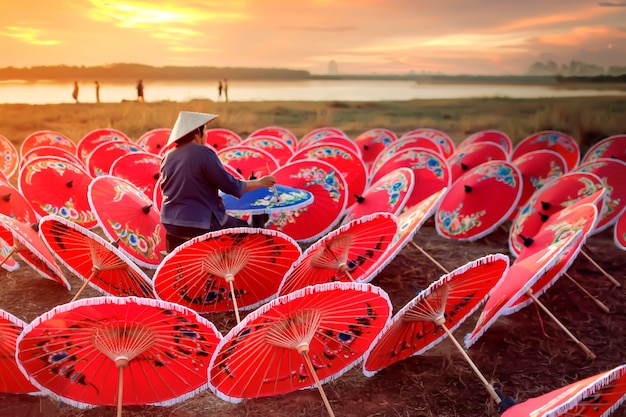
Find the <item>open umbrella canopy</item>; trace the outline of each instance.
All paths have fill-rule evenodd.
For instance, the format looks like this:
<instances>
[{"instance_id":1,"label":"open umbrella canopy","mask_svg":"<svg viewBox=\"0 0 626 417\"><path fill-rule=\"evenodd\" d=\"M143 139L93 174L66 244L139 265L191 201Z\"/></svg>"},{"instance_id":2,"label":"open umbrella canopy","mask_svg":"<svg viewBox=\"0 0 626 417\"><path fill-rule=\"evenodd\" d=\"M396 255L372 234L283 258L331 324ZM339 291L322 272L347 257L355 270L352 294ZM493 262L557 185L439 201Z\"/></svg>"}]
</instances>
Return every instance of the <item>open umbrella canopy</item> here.
<instances>
[{"instance_id":1,"label":"open umbrella canopy","mask_svg":"<svg viewBox=\"0 0 626 417\"><path fill-rule=\"evenodd\" d=\"M165 250L165 230L160 221L160 213L153 204L152 200L131 183L123 179L108 175L104 175L93 179L88 188L88 195L90 206L97 217L100 226L107 237L113 242L136 263L143 267L155 269L161 261L161 252Z\"/></svg>"},{"instance_id":2,"label":"open umbrella canopy","mask_svg":"<svg viewBox=\"0 0 626 417\"><path fill-rule=\"evenodd\" d=\"M339 145L343 147L347 148L353 151L361 158L361 153L360 149L356 143L350 138L346 136L341 136L326 136L306 144L300 144L296 152L298 152L302 150L312 146L325 144L326 145Z\"/></svg>"},{"instance_id":3,"label":"open umbrella canopy","mask_svg":"<svg viewBox=\"0 0 626 417\"><path fill-rule=\"evenodd\" d=\"M503 413L501 417L562 417L572 416L587 417L608 416L620 407L626 397L626 365L621 365L609 370L580 380L537 397L529 399L508 409Z\"/></svg>"},{"instance_id":4,"label":"open umbrella canopy","mask_svg":"<svg viewBox=\"0 0 626 417\"><path fill-rule=\"evenodd\" d=\"M127 180L143 192L147 196L152 199L157 181L160 175L160 167L161 157L152 153L144 152L134 152L122 156L115 160L111 166L109 174Z\"/></svg>"},{"instance_id":5,"label":"open umbrella canopy","mask_svg":"<svg viewBox=\"0 0 626 417\"><path fill-rule=\"evenodd\" d=\"M453 140L445 133L439 130L431 128L419 128L410 131L401 136L400 139L403 139L412 136L423 136L429 138L438 144L444 157L447 158L453 154L455 150L455 145Z\"/></svg>"},{"instance_id":6,"label":"open umbrella canopy","mask_svg":"<svg viewBox=\"0 0 626 417\"><path fill-rule=\"evenodd\" d=\"M356 365L389 319L392 307L388 295L378 287L361 283L332 282L308 287L273 300L252 312L228 333L219 345L211 362L209 373L210 388L221 398L233 402L238 402L244 399L281 395L300 389L317 386L323 394L321 385L338 377Z\"/></svg>"},{"instance_id":7,"label":"open umbrella canopy","mask_svg":"<svg viewBox=\"0 0 626 417\"><path fill-rule=\"evenodd\" d=\"M20 151L19 153L22 157L29 151L40 146L52 146L59 147L71 153L76 153L77 145L68 137L58 132L50 130L42 130L31 133L20 143Z\"/></svg>"},{"instance_id":8,"label":"open umbrella canopy","mask_svg":"<svg viewBox=\"0 0 626 417\"><path fill-rule=\"evenodd\" d=\"M30 225L36 224L38 221L36 213L30 203L14 186L7 182L0 180L0 213L17 220Z\"/></svg>"},{"instance_id":9,"label":"open umbrella canopy","mask_svg":"<svg viewBox=\"0 0 626 417\"><path fill-rule=\"evenodd\" d=\"M386 163L389 159L394 157L398 153L410 148L426 149L442 156L440 146L430 139L423 136L410 136L398 140L382 151L377 157L370 167L370 178L373 182L378 175L379 178L378 172L381 166Z\"/></svg>"},{"instance_id":10,"label":"open umbrella canopy","mask_svg":"<svg viewBox=\"0 0 626 417\"><path fill-rule=\"evenodd\" d=\"M296 135L288 129L284 127L278 126L267 126L256 130L249 135L247 139L260 136L269 136L274 137L280 139L288 145L294 152L298 146L298 141Z\"/></svg>"},{"instance_id":11,"label":"open umbrella canopy","mask_svg":"<svg viewBox=\"0 0 626 417\"><path fill-rule=\"evenodd\" d=\"M469 144L462 148L457 148L455 152L448 158L448 164L450 168L451 181L454 182L467 172L481 164L490 161L507 161L508 156L505 150L498 145L492 142L476 142L478 143Z\"/></svg>"},{"instance_id":12,"label":"open umbrella canopy","mask_svg":"<svg viewBox=\"0 0 626 417\"><path fill-rule=\"evenodd\" d=\"M378 212L384 212L398 215L405 206L414 189L415 183L415 177L411 168L401 167L388 173L367 188L362 195L357 197L357 201L347 211L342 224L345 224L355 219Z\"/></svg>"},{"instance_id":13,"label":"open umbrella canopy","mask_svg":"<svg viewBox=\"0 0 626 417\"><path fill-rule=\"evenodd\" d=\"M0 172L5 178L9 178L13 176L17 170L20 161L18 152L15 146L11 141L4 136L0 134Z\"/></svg>"},{"instance_id":14,"label":"open umbrella canopy","mask_svg":"<svg viewBox=\"0 0 626 417\"><path fill-rule=\"evenodd\" d=\"M94 177L109 174L111 165L119 158L129 154L144 151L140 147L130 142L116 141L118 142L111 142L103 143L95 147L88 156L86 164L91 176Z\"/></svg>"},{"instance_id":15,"label":"open umbrella canopy","mask_svg":"<svg viewBox=\"0 0 626 417\"><path fill-rule=\"evenodd\" d=\"M548 290L567 270L580 252L587 238L598 222L599 216L595 204L581 202L573 205L552 216L535 236L524 240L524 249L520 252L517 261L521 261L548 246L556 244L560 239L565 239L580 232L580 237L572 242L562 254L559 260L532 283L531 289L533 294L538 297ZM532 299L523 291L521 295L512 299L504 308L503 314L511 314L518 311L531 303Z\"/></svg>"},{"instance_id":16,"label":"open umbrella canopy","mask_svg":"<svg viewBox=\"0 0 626 417\"><path fill-rule=\"evenodd\" d=\"M509 157L511 155L513 148L512 142L510 138L506 133L496 130L488 129L490 130L482 130L474 133L466 137L456 148L458 150L475 143L481 143L486 142L493 143L501 147Z\"/></svg>"},{"instance_id":17,"label":"open umbrella canopy","mask_svg":"<svg viewBox=\"0 0 626 417\"><path fill-rule=\"evenodd\" d=\"M217 151L217 154L223 164L235 169L238 172L246 179L255 178L260 178L264 176L272 174L279 166L277 160L267 151L262 149L258 149L251 146L241 145L234 146Z\"/></svg>"},{"instance_id":18,"label":"open umbrella canopy","mask_svg":"<svg viewBox=\"0 0 626 417\"><path fill-rule=\"evenodd\" d=\"M397 140L396 134L391 130L384 128L373 128L375 129L370 129L360 134L354 138L354 142L358 145L361 152L362 158L368 168L371 166L380 153Z\"/></svg>"},{"instance_id":19,"label":"open umbrella canopy","mask_svg":"<svg viewBox=\"0 0 626 417\"><path fill-rule=\"evenodd\" d=\"M583 164L588 162L603 158L614 158L626 162L626 134L620 134L607 137L597 142L586 152L582 161Z\"/></svg>"},{"instance_id":20,"label":"open umbrella canopy","mask_svg":"<svg viewBox=\"0 0 626 417\"><path fill-rule=\"evenodd\" d=\"M348 198L347 205L349 207L356 202L356 196L361 195L368 185L368 175L366 166L358 152L337 143L328 143L321 140L299 150L290 158L290 162L306 159L320 160L329 163L341 173L345 180L348 188L347 193Z\"/></svg>"},{"instance_id":21,"label":"open umbrella canopy","mask_svg":"<svg viewBox=\"0 0 626 417\"><path fill-rule=\"evenodd\" d=\"M552 150L562 155L567 163L568 171L573 170L578 164L580 160L580 149L577 141L570 136L562 132L551 130L543 130L530 135L520 141L514 148L511 158L513 160L525 153L532 151L544 149Z\"/></svg>"},{"instance_id":22,"label":"open umbrella canopy","mask_svg":"<svg viewBox=\"0 0 626 417\"><path fill-rule=\"evenodd\" d=\"M510 221L514 219L518 212L518 208L526 203L533 193L551 181L558 178L567 173L567 167L565 159L559 154L550 150L539 150L526 153L512 161L512 162L519 170L522 175L523 186L522 187L522 194L516 209L509 217Z\"/></svg>"},{"instance_id":23,"label":"open umbrella canopy","mask_svg":"<svg viewBox=\"0 0 626 417\"><path fill-rule=\"evenodd\" d=\"M468 172L452 185L440 205L435 218L437 233L446 238L467 241L472 241L487 235L504 222L515 208L521 195L522 179L519 170L511 163L504 161L491 161L480 165Z\"/></svg>"},{"instance_id":24,"label":"open umbrella canopy","mask_svg":"<svg viewBox=\"0 0 626 417\"><path fill-rule=\"evenodd\" d=\"M64 276L62 270L57 264L53 255L48 249L36 231L29 225L13 219L0 213L0 239L12 245L12 252L17 254L20 258L34 269L41 276L61 284L70 290L71 286Z\"/></svg>"},{"instance_id":25,"label":"open umbrella canopy","mask_svg":"<svg viewBox=\"0 0 626 417\"><path fill-rule=\"evenodd\" d=\"M63 402L81 408L92 406L118 406L118 417L123 405L140 405L147 404L170 405L188 398L208 386L207 369L215 348L222 338L214 325L190 309L169 302L132 297L100 297L81 300L58 306L33 320L24 330L17 340L17 358L19 367L35 386L52 394Z\"/></svg>"},{"instance_id":26,"label":"open umbrella canopy","mask_svg":"<svg viewBox=\"0 0 626 417\"><path fill-rule=\"evenodd\" d=\"M397 230L397 217L389 213L376 213L371 215L359 218L329 233L308 247L285 274L279 289L279 294L284 295L302 288L306 286L337 281L353 281L368 282L380 271L377 260L383 256L396 234Z\"/></svg>"},{"instance_id":27,"label":"open umbrella canopy","mask_svg":"<svg viewBox=\"0 0 626 417\"><path fill-rule=\"evenodd\" d=\"M509 259L505 255L495 254L486 256L471 262L443 276L421 292L394 315L366 355L364 362L363 371L366 376L372 376L382 369L412 356L422 354L443 340L466 320L485 300L509 268Z\"/></svg>"},{"instance_id":28,"label":"open umbrella canopy","mask_svg":"<svg viewBox=\"0 0 626 417\"><path fill-rule=\"evenodd\" d=\"M76 146L76 155L86 164L91 153L96 147L104 143L121 141L124 142L131 142L130 138L124 133L116 129L108 128L99 128L89 132L79 140Z\"/></svg>"},{"instance_id":29,"label":"open umbrella canopy","mask_svg":"<svg viewBox=\"0 0 626 417\"><path fill-rule=\"evenodd\" d=\"M85 164L73 153L64 148L49 145L51 146L41 146L32 149L23 155L19 165L20 169L29 161L34 158L39 157L53 157L71 162L80 167L85 169Z\"/></svg>"},{"instance_id":30,"label":"open umbrella canopy","mask_svg":"<svg viewBox=\"0 0 626 417\"><path fill-rule=\"evenodd\" d=\"M612 226L626 209L626 179L626 162L616 159L602 158L587 162L577 167L573 172L581 172L592 173L599 177L606 191L604 210L595 229L592 234L598 233Z\"/></svg>"},{"instance_id":31,"label":"open umbrella canopy","mask_svg":"<svg viewBox=\"0 0 626 417\"><path fill-rule=\"evenodd\" d=\"M77 224L55 215L50 215L42 218L40 222L39 234L45 244L59 261L63 265L70 271L94 289L103 294L121 297L134 296L153 298L152 283L148 276L129 259L126 255L100 236ZM74 295L77 299L84 286Z\"/></svg>"},{"instance_id":32,"label":"open umbrella canopy","mask_svg":"<svg viewBox=\"0 0 626 417\"><path fill-rule=\"evenodd\" d=\"M582 231L565 236L539 248L524 258L515 261L491 294L484 307L473 330L465 336L465 347L469 349L504 312L505 308L520 297L540 279L544 274L552 269L574 245L578 245L582 239Z\"/></svg>"},{"instance_id":33,"label":"open umbrella canopy","mask_svg":"<svg viewBox=\"0 0 626 417\"><path fill-rule=\"evenodd\" d=\"M533 193L526 203L520 206L518 213L511 226L508 240L510 252L516 257L523 249L523 237L533 237L541 228L544 222L552 215L581 199L591 196L603 189L602 181L595 174L578 172L571 172L552 181ZM598 211L603 212L603 199L599 199Z\"/></svg>"},{"instance_id":34,"label":"open umbrella canopy","mask_svg":"<svg viewBox=\"0 0 626 417\"><path fill-rule=\"evenodd\" d=\"M89 204L87 193L92 178L86 170L70 162L51 157L39 157L31 160L20 170L18 184L20 192L31 204L34 211L41 216L55 214L68 219L88 228L96 227L97 219Z\"/></svg>"},{"instance_id":35,"label":"open umbrella canopy","mask_svg":"<svg viewBox=\"0 0 626 417\"><path fill-rule=\"evenodd\" d=\"M154 275L155 294L161 299L178 303L201 313L210 313L236 310L242 308L250 309L275 297L278 291L278 287L284 275L301 253L300 248L294 240L280 232L256 228L232 228L213 232L200 236L182 244L166 256Z\"/></svg>"},{"instance_id":36,"label":"open umbrella canopy","mask_svg":"<svg viewBox=\"0 0 626 417\"><path fill-rule=\"evenodd\" d=\"M233 215L245 215L268 214L296 210L307 206L314 203L314 197L310 192L282 185L277 184L269 188L261 188L245 193L239 199L228 194L223 194L222 199L227 211Z\"/></svg>"},{"instance_id":37,"label":"open umbrella canopy","mask_svg":"<svg viewBox=\"0 0 626 417\"><path fill-rule=\"evenodd\" d=\"M212 128L205 131L206 143L216 150L220 150L224 148L230 147L234 147L238 145L242 142L242 138L236 133L228 129L222 128Z\"/></svg>"},{"instance_id":38,"label":"open umbrella canopy","mask_svg":"<svg viewBox=\"0 0 626 417\"><path fill-rule=\"evenodd\" d=\"M316 240L334 228L339 222L347 203L347 184L342 174L329 163L319 160L311 160L307 159L292 162L285 165L276 170L273 174L279 184L307 191L313 195L314 204L289 212L272 213L265 227L267 228L281 231L299 242L308 242Z\"/></svg>"},{"instance_id":39,"label":"open umbrella canopy","mask_svg":"<svg viewBox=\"0 0 626 417\"><path fill-rule=\"evenodd\" d=\"M146 152L158 155L165 146L169 138L171 132L171 128L157 128L148 131L144 133L137 139L136 144Z\"/></svg>"},{"instance_id":40,"label":"open umbrella canopy","mask_svg":"<svg viewBox=\"0 0 626 417\"><path fill-rule=\"evenodd\" d=\"M323 139L327 137L343 137L348 138L348 135L342 130L338 128L334 127L320 127L312 130L303 135L298 143L297 149L301 149L319 140Z\"/></svg>"},{"instance_id":41,"label":"open umbrella canopy","mask_svg":"<svg viewBox=\"0 0 626 417\"><path fill-rule=\"evenodd\" d=\"M240 145L246 146L250 146L257 149L263 149L272 155L275 159L279 167L283 165L291 158L294 153L293 148L281 139L271 136L262 136L258 136L250 137L242 141Z\"/></svg>"},{"instance_id":42,"label":"open umbrella canopy","mask_svg":"<svg viewBox=\"0 0 626 417\"><path fill-rule=\"evenodd\" d=\"M16 352L16 341L26 325L26 323L4 310L0 310L0 392L4 393L19 394L32 394L39 391L24 375L19 369L15 358Z\"/></svg>"},{"instance_id":43,"label":"open umbrella canopy","mask_svg":"<svg viewBox=\"0 0 626 417\"><path fill-rule=\"evenodd\" d=\"M449 187L451 183L451 178L449 166L447 160L440 154L424 148L406 148L392 156L383 163L372 177L372 182L378 181L383 176L397 168L404 167L410 168L414 175L415 181L415 185L407 200L406 205L408 207L417 203L445 187Z\"/></svg>"}]
</instances>

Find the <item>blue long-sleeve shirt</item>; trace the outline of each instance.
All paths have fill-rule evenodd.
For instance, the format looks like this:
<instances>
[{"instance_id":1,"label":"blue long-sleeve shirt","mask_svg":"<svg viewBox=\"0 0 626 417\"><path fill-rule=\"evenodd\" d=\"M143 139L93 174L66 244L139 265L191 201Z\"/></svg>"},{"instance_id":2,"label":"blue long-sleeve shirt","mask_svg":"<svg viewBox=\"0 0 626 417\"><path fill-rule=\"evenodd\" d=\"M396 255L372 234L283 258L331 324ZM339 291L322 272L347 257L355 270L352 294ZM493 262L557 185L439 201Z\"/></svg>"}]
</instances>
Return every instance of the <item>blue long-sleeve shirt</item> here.
<instances>
[{"instance_id":1,"label":"blue long-sleeve shirt","mask_svg":"<svg viewBox=\"0 0 626 417\"><path fill-rule=\"evenodd\" d=\"M227 218L225 208L218 195L219 190L239 198L245 191L246 183L236 178L226 170L216 153L207 146L192 142L178 146L164 157L161 163L161 168L163 201L161 211L161 223L210 230L212 214L223 225Z\"/></svg>"}]
</instances>

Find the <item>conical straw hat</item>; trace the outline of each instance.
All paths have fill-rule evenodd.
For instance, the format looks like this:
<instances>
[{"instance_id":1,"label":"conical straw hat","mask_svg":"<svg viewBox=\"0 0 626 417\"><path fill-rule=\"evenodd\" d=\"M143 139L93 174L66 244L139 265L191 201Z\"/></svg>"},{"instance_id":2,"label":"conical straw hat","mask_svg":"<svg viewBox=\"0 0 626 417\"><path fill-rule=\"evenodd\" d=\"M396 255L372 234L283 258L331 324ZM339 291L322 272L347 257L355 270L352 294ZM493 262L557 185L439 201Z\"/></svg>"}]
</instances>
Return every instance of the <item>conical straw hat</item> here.
<instances>
[{"instance_id":1,"label":"conical straw hat","mask_svg":"<svg viewBox=\"0 0 626 417\"><path fill-rule=\"evenodd\" d=\"M188 133L201 126L218 117L217 115L204 113L181 111L179 114L168 140L166 146L168 146L184 136Z\"/></svg>"}]
</instances>

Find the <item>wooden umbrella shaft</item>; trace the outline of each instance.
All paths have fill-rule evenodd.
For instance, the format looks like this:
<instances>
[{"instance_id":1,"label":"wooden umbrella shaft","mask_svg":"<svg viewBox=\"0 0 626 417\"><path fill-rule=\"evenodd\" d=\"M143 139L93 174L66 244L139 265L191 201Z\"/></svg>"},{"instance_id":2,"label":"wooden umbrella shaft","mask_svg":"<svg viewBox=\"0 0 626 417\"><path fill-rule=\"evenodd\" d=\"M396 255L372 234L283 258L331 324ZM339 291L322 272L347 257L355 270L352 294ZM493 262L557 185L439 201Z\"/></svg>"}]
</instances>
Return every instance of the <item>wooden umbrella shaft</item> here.
<instances>
[{"instance_id":1,"label":"wooden umbrella shaft","mask_svg":"<svg viewBox=\"0 0 626 417\"><path fill-rule=\"evenodd\" d=\"M422 248L413 241L410 241L413 247L419 251L432 262L438 267L446 274L449 274L449 271L433 258Z\"/></svg>"},{"instance_id":2,"label":"wooden umbrella shaft","mask_svg":"<svg viewBox=\"0 0 626 417\"><path fill-rule=\"evenodd\" d=\"M313 378L324 403L328 412L331 417L335 417L334 413L320 381L317 375L313 365L308 355L308 349L299 349L299 351L306 363L310 374L312 378Z\"/></svg>"},{"instance_id":3,"label":"wooden umbrella shaft","mask_svg":"<svg viewBox=\"0 0 626 417\"><path fill-rule=\"evenodd\" d=\"M4 257L0 263L0 268L17 250L14 246L9 253Z\"/></svg>"},{"instance_id":4,"label":"wooden umbrella shaft","mask_svg":"<svg viewBox=\"0 0 626 417\"><path fill-rule=\"evenodd\" d=\"M572 277L569 274L565 273L563 274L582 292L594 301L598 307L604 311L605 313L609 313L610 311L608 307L598 299L595 297L590 293L579 283Z\"/></svg>"},{"instance_id":5,"label":"wooden umbrella shaft","mask_svg":"<svg viewBox=\"0 0 626 417\"><path fill-rule=\"evenodd\" d=\"M584 251L581 250L581 254L595 267L617 287L621 287L621 283L614 278L614 277L609 274L598 264Z\"/></svg>"},{"instance_id":6,"label":"wooden umbrella shaft","mask_svg":"<svg viewBox=\"0 0 626 417\"><path fill-rule=\"evenodd\" d=\"M87 285L95 276L98 270L95 267L94 269L93 267L92 272L88 278L79 289L75 295L70 302L72 302L76 300L82 292Z\"/></svg>"}]
</instances>

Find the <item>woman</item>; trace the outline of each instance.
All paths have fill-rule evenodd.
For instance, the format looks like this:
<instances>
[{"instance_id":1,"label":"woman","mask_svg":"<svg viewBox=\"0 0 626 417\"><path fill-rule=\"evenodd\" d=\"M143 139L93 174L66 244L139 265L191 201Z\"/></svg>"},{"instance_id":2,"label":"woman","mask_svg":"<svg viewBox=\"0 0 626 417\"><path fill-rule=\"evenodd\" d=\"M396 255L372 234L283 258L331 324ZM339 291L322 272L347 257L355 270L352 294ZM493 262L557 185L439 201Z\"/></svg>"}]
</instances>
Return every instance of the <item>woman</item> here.
<instances>
[{"instance_id":1,"label":"woman","mask_svg":"<svg viewBox=\"0 0 626 417\"><path fill-rule=\"evenodd\" d=\"M260 188L271 187L276 183L274 176L266 176L259 179L244 181L237 179L225 169L216 153L205 144L204 125L218 116L211 114L181 111L169 137L166 147L175 143L175 148L166 154L161 163L161 188L163 195L163 202L161 210L161 221L166 231L166 250L169 252L182 243L194 237L216 230L233 227L248 227L248 222L228 215L218 193L220 190L239 198L246 192Z\"/></svg>"}]
</instances>

